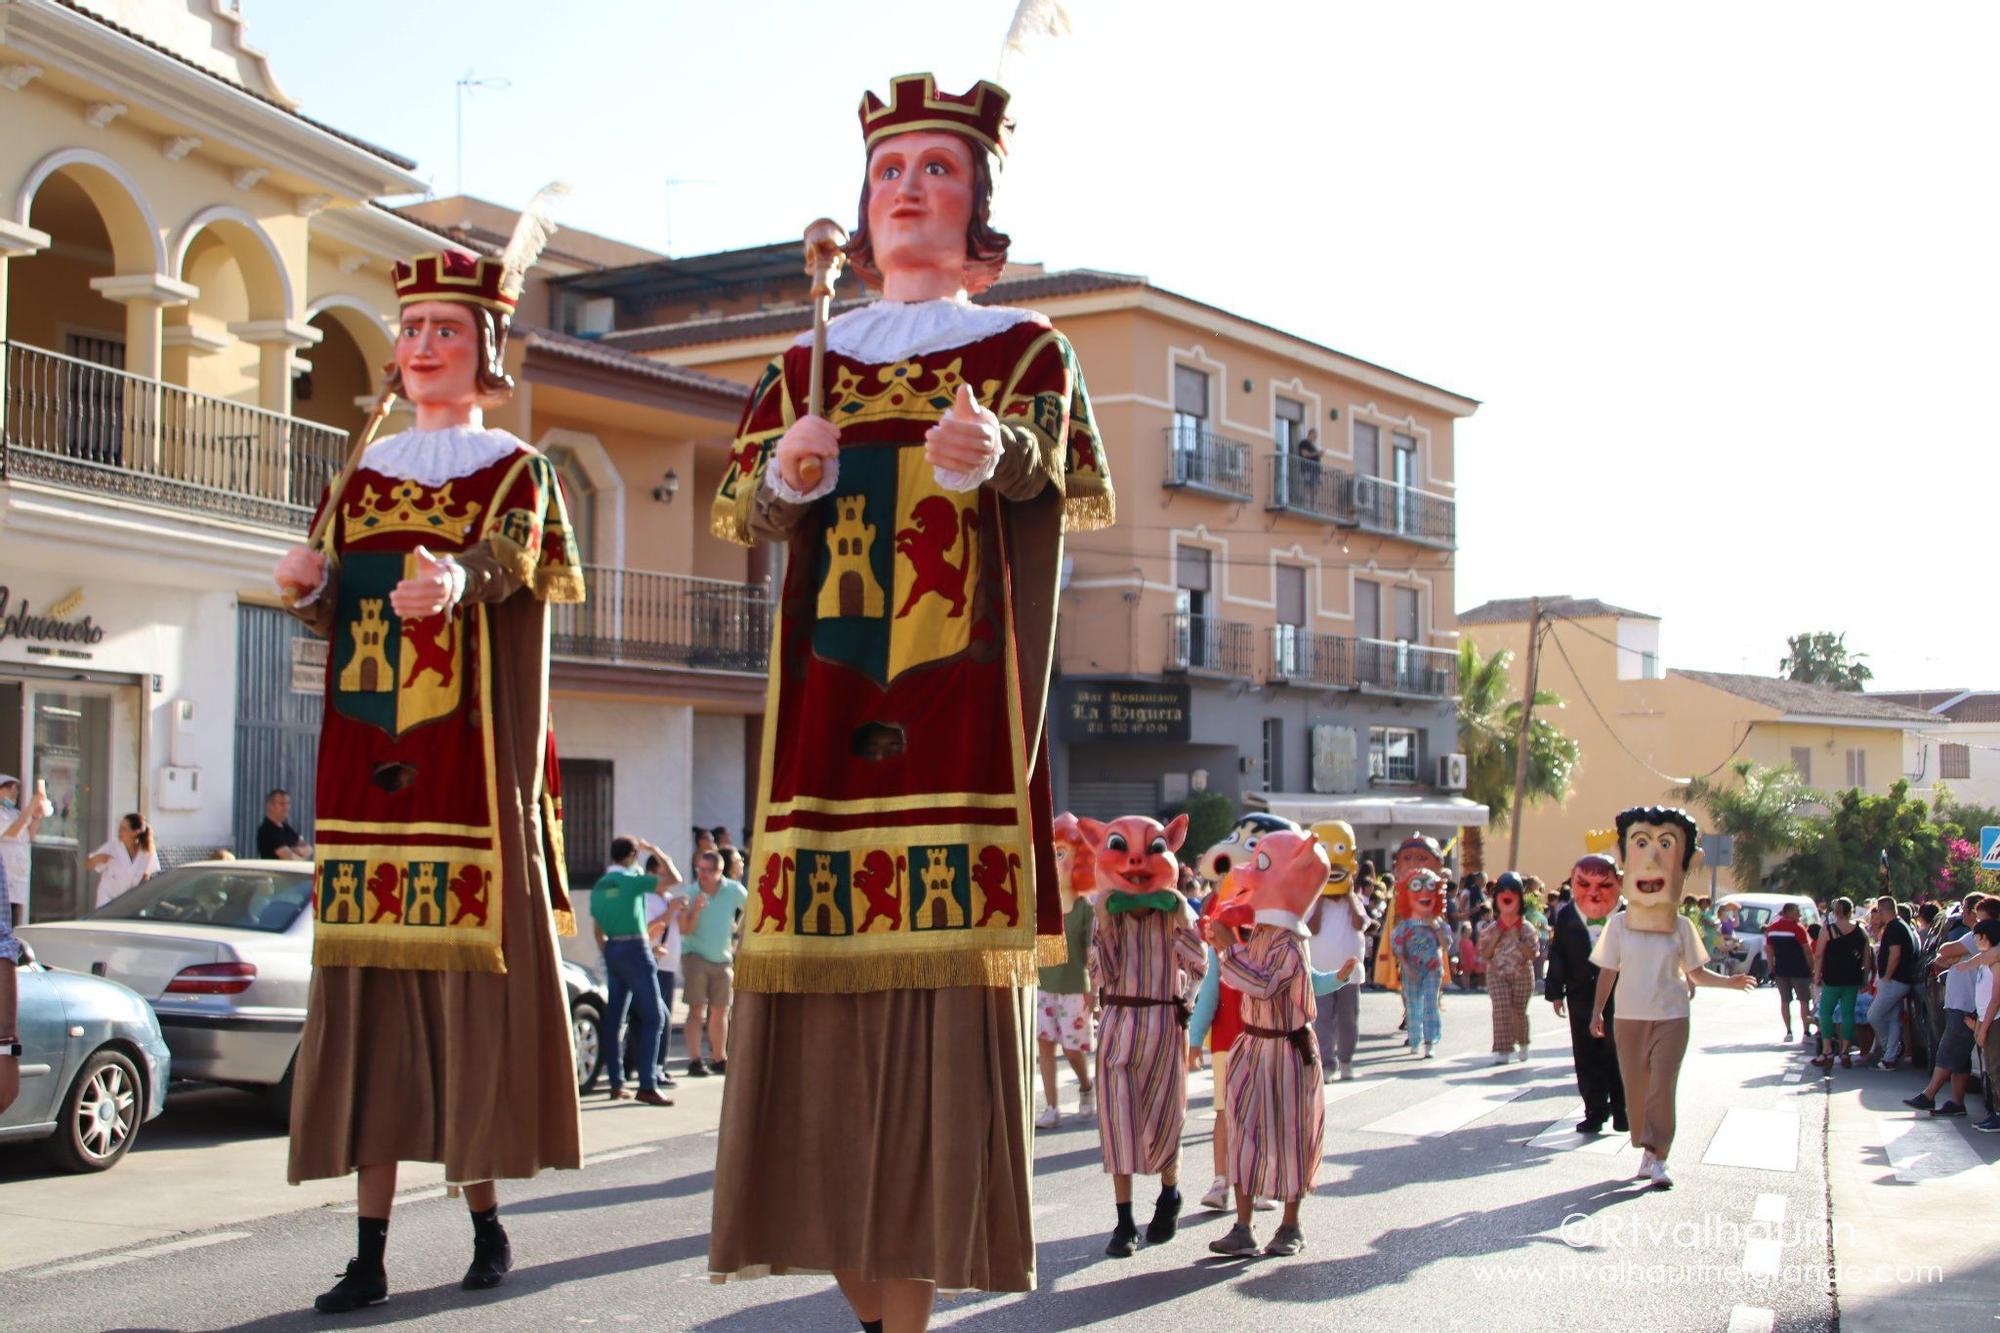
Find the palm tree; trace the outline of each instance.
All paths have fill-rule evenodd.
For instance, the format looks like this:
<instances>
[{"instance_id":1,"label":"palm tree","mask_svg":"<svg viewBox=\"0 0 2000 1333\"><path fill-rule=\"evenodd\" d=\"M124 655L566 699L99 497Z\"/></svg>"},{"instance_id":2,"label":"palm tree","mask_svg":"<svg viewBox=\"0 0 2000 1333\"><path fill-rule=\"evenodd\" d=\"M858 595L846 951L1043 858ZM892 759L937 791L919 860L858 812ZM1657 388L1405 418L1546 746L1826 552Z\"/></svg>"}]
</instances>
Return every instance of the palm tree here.
<instances>
[{"instance_id":1,"label":"palm tree","mask_svg":"<svg viewBox=\"0 0 2000 1333\"><path fill-rule=\"evenodd\" d=\"M1678 798L1700 805L1709 815L1715 830L1732 838L1731 873L1738 892L1757 892L1762 886L1766 868L1796 848L1806 824L1800 808L1819 798L1789 765L1772 768L1742 758L1727 765L1727 777L1717 782L1697 777L1675 791Z\"/></svg>"},{"instance_id":2,"label":"palm tree","mask_svg":"<svg viewBox=\"0 0 2000 1333\"><path fill-rule=\"evenodd\" d=\"M1483 659L1471 639L1462 637L1459 647L1460 698L1458 708L1459 744L1468 761L1467 798L1489 808L1491 827L1504 830L1510 818L1522 703L1510 695L1507 667L1512 653L1502 649ZM1578 742L1562 733L1544 714L1564 707L1562 699L1551 691L1538 690L1534 696L1535 713L1529 729L1527 779L1523 804L1565 800L1579 756ZM1478 830L1467 830L1467 862L1473 862L1482 849Z\"/></svg>"},{"instance_id":3,"label":"palm tree","mask_svg":"<svg viewBox=\"0 0 2000 1333\"><path fill-rule=\"evenodd\" d=\"M1872 671L1863 661L1868 654L1853 652L1846 647L1844 633L1809 632L1788 637L1788 652L1778 667L1787 679L1797 682L1824 684L1841 691L1860 692L1873 677Z\"/></svg>"}]
</instances>

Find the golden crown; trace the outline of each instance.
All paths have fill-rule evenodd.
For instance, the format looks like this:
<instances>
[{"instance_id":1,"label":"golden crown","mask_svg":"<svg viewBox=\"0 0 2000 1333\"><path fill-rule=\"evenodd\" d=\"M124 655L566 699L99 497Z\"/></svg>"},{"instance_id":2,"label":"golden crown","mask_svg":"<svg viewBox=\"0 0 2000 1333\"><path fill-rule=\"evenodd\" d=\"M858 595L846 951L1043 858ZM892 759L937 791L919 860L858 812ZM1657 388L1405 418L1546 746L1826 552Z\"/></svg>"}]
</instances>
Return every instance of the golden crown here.
<instances>
[{"instance_id":1,"label":"golden crown","mask_svg":"<svg viewBox=\"0 0 2000 1333\"><path fill-rule=\"evenodd\" d=\"M372 485L365 485L360 498L348 506L344 518L344 537L349 542L397 531L415 531L461 545L476 521L482 507L478 501L453 502L451 482L431 493L414 481L405 480L392 487L386 497L378 495Z\"/></svg>"}]
</instances>

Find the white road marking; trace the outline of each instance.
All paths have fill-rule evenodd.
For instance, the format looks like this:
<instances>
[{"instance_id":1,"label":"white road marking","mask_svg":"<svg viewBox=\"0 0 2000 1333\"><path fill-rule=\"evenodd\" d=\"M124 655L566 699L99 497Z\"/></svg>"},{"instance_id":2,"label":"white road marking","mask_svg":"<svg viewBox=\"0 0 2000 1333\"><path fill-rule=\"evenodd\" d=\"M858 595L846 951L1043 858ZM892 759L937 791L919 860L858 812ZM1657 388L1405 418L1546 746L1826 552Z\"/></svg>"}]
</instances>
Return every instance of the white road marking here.
<instances>
[{"instance_id":1,"label":"white road marking","mask_svg":"<svg viewBox=\"0 0 2000 1333\"><path fill-rule=\"evenodd\" d=\"M1885 1154L1898 1181L1906 1183L1948 1179L1982 1168L1983 1160L1948 1121L1883 1116L1877 1118Z\"/></svg>"},{"instance_id":2,"label":"white road marking","mask_svg":"<svg viewBox=\"0 0 2000 1333\"><path fill-rule=\"evenodd\" d=\"M444 1186L429 1187L395 1195L394 1202L397 1206L431 1199L446 1197L448 1188ZM347 1204L334 1209L338 1214L358 1215L358 1204Z\"/></svg>"},{"instance_id":3,"label":"white road marking","mask_svg":"<svg viewBox=\"0 0 2000 1333\"><path fill-rule=\"evenodd\" d=\"M1774 1313L1771 1309L1743 1306L1733 1307L1726 1333L1770 1333L1774 1325Z\"/></svg>"},{"instance_id":4,"label":"white road marking","mask_svg":"<svg viewBox=\"0 0 2000 1333\"><path fill-rule=\"evenodd\" d=\"M580 1165L587 1167L649 1154L656 1152L658 1148L654 1146L636 1146L596 1154L584 1157Z\"/></svg>"},{"instance_id":5,"label":"white road marking","mask_svg":"<svg viewBox=\"0 0 2000 1333\"><path fill-rule=\"evenodd\" d=\"M189 1238L92 1258L40 1270L30 1275L40 1277L100 1270L147 1258L201 1248L249 1237L252 1233L245 1231L231 1231Z\"/></svg>"},{"instance_id":6,"label":"white road marking","mask_svg":"<svg viewBox=\"0 0 2000 1333\"><path fill-rule=\"evenodd\" d=\"M1776 1278L1782 1263L1782 1226L1787 1210L1786 1199L1781 1195L1762 1193L1757 1196L1752 1215L1752 1224L1747 1230L1741 1269L1746 1276L1758 1278Z\"/></svg>"},{"instance_id":7,"label":"white road marking","mask_svg":"<svg viewBox=\"0 0 2000 1333\"><path fill-rule=\"evenodd\" d=\"M1583 1115L1583 1104L1580 1100L1572 1104L1568 1112L1526 1142L1528 1147L1550 1151L1564 1151L1603 1156L1613 1156L1630 1147L1629 1136L1622 1132L1608 1132L1595 1136L1586 1136L1576 1132L1574 1125Z\"/></svg>"},{"instance_id":8,"label":"white road marking","mask_svg":"<svg viewBox=\"0 0 2000 1333\"><path fill-rule=\"evenodd\" d=\"M1421 1138L1442 1136L1468 1125L1528 1092L1544 1090L1556 1084L1523 1082L1514 1084L1469 1085L1457 1087L1361 1127L1363 1131Z\"/></svg>"},{"instance_id":9,"label":"white road marking","mask_svg":"<svg viewBox=\"0 0 2000 1333\"><path fill-rule=\"evenodd\" d=\"M1796 1111L1758 1109L1737 1107L1730 1109L1717 1129L1702 1159L1703 1165L1747 1168L1790 1173L1797 1168L1800 1115Z\"/></svg>"},{"instance_id":10,"label":"white road marking","mask_svg":"<svg viewBox=\"0 0 2000 1333\"><path fill-rule=\"evenodd\" d=\"M1753 1212L1753 1222L1781 1226L1787 1214L1787 1202L1784 1196L1766 1193L1761 1193L1757 1197Z\"/></svg>"}]
</instances>

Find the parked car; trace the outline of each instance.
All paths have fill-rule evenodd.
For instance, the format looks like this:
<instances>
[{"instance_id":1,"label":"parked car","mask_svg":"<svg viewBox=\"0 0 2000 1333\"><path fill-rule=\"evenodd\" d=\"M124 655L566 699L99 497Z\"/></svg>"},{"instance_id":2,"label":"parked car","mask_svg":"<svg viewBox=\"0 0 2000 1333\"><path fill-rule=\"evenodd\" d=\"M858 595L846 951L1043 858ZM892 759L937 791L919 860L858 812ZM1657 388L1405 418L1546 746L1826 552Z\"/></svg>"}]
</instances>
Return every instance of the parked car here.
<instances>
[{"instance_id":1,"label":"parked car","mask_svg":"<svg viewBox=\"0 0 2000 1333\"><path fill-rule=\"evenodd\" d=\"M1816 906L1810 898L1804 896L1762 893L1745 893L1727 896L1722 902L1735 904L1738 909L1737 939L1744 945L1744 966L1734 970L1746 971L1762 985L1766 980L1767 962L1765 955L1764 931L1767 924L1776 917L1786 903L1798 904L1801 924L1809 929L1820 921Z\"/></svg>"},{"instance_id":2,"label":"parked car","mask_svg":"<svg viewBox=\"0 0 2000 1333\"><path fill-rule=\"evenodd\" d=\"M47 1157L60 1168L71 1172L98 1172L117 1164L137 1139L142 1125L162 1112L169 1080L170 1052L153 1012L136 992L115 982L52 970L35 961L24 961L17 970L21 1084L18 1098L0 1117L0 1142L42 1140Z\"/></svg>"},{"instance_id":3,"label":"parked car","mask_svg":"<svg viewBox=\"0 0 2000 1333\"><path fill-rule=\"evenodd\" d=\"M52 966L122 981L150 1003L173 1055L175 1077L234 1086L261 1094L274 1116L289 1117L293 1065L303 1031L312 964L312 865L296 861L229 860L191 863L154 876L78 921L24 926L19 932ZM596 1025L606 998L589 972L565 961L562 968L576 1042L579 1086L587 1086L602 1064Z\"/></svg>"}]
</instances>

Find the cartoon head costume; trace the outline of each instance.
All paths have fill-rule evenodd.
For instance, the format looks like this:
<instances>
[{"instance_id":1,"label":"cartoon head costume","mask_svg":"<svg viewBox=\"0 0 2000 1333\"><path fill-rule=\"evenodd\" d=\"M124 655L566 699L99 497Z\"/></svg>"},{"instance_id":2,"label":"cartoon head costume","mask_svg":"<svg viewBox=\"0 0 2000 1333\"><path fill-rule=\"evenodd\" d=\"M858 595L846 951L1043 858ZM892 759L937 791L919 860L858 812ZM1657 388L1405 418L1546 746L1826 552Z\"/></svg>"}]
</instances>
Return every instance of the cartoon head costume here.
<instances>
[{"instance_id":1,"label":"cartoon head costume","mask_svg":"<svg viewBox=\"0 0 2000 1333\"><path fill-rule=\"evenodd\" d=\"M1344 897L1353 892L1359 877L1359 854L1358 841L1351 825L1342 819L1316 822L1310 828L1329 858L1329 869L1322 892L1325 897Z\"/></svg>"}]
</instances>

